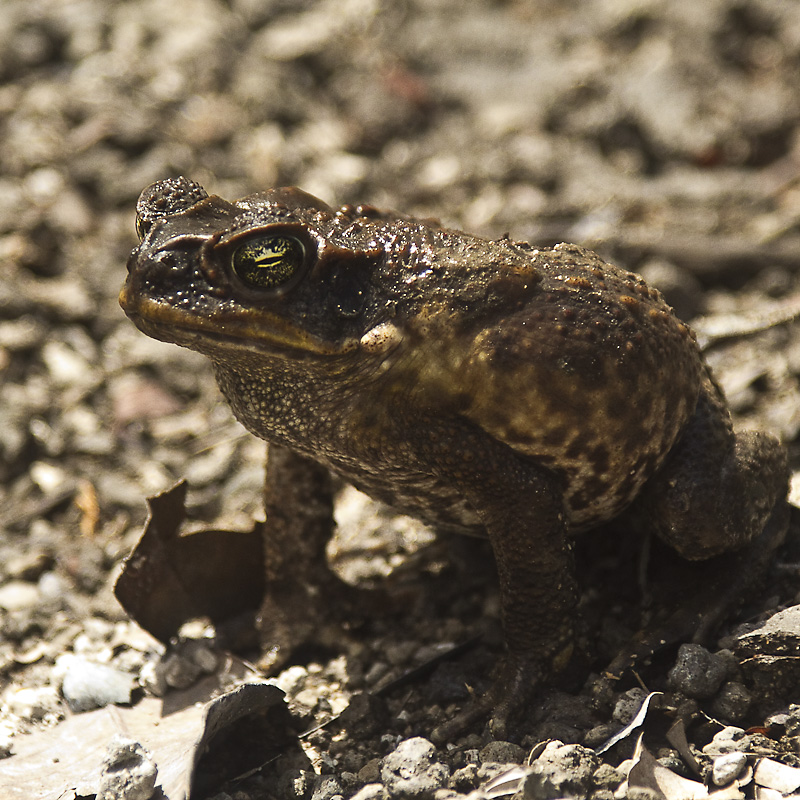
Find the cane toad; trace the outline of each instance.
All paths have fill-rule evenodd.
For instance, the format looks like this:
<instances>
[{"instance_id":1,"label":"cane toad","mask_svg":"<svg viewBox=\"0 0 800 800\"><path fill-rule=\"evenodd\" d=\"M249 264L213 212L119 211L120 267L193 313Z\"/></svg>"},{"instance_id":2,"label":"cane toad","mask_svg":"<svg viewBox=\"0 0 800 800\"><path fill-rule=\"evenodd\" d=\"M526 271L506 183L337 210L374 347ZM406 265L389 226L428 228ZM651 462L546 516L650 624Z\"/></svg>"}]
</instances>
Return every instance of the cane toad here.
<instances>
[{"instance_id":1,"label":"cane toad","mask_svg":"<svg viewBox=\"0 0 800 800\"><path fill-rule=\"evenodd\" d=\"M241 423L270 444L272 492L268 525L281 526L281 496L307 484L329 493L323 477L331 470L369 495L438 528L488 536L497 561L507 656L495 687L461 721L491 710L500 733L511 711L570 656L577 594L571 552L573 535L638 506L659 536L688 560L706 559L754 543L785 504L787 472L785 450L767 433L734 433L725 403L704 362L690 329L676 318L659 293L637 275L603 262L596 254L569 243L543 249L505 238L492 241L363 205L334 208L296 188L273 189L230 203L183 178L157 182L144 191L137 205L140 245L133 250L120 300L126 313L145 334L199 351L211 359L220 388ZM291 587L305 560L323 560L326 505L308 509L318 532L267 540L267 572L273 583Z\"/></svg>"}]
</instances>

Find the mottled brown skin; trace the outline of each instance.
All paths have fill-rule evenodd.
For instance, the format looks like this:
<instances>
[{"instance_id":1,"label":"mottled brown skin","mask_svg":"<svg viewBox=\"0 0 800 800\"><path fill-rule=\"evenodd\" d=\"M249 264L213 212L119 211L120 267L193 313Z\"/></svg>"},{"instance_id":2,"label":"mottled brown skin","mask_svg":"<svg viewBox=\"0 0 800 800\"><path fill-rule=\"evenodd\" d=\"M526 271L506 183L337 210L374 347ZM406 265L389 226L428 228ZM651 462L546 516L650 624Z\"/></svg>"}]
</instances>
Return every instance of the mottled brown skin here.
<instances>
[{"instance_id":1,"label":"mottled brown skin","mask_svg":"<svg viewBox=\"0 0 800 800\"><path fill-rule=\"evenodd\" d=\"M331 580L321 573L331 508L328 469L370 495L439 528L489 536L497 560L508 657L494 690L457 722L459 726L494 707L496 730L501 733L510 712L571 653L576 600L571 551L572 534L595 526L632 508L686 559L705 559L743 546L760 535L774 509L784 509L787 481L786 456L778 441L763 433L733 433L728 411L689 330L641 277L603 262L597 255L572 244L540 249L506 239L491 241L364 206L332 208L298 189L273 189L230 204L183 178L158 182L144 191L137 206L141 244L132 252L120 304L140 329L151 336L198 350L212 360L219 386L241 423L271 444L267 499L269 526L267 569L274 590L261 616L275 652L287 646L302 605L330 603ZM304 253L267 288L253 286L233 262L233 252L244 243L274 235L295 237ZM286 518L282 501L299 488L319 496L300 518Z\"/></svg>"}]
</instances>

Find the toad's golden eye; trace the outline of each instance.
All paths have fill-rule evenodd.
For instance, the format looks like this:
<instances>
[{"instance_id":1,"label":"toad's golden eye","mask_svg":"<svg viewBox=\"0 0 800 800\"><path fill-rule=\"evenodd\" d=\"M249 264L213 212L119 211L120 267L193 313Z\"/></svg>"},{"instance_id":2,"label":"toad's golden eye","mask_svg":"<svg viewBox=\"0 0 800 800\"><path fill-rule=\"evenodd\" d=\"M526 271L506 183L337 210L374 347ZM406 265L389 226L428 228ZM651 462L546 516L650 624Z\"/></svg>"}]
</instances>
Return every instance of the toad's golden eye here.
<instances>
[{"instance_id":1,"label":"toad's golden eye","mask_svg":"<svg viewBox=\"0 0 800 800\"><path fill-rule=\"evenodd\" d=\"M142 216L137 215L136 220L135 226L136 232L140 242L143 240L150 226L145 221Z\"/></svg>"},{"instance_id":2,"label":"toad's golden eye","mask_svg":"<svg viewBox=\"0 0 800 800\"><path fill-rule=\"evenodd\" d=\"M281 287L293 278L304 262L305 252L303 245L298 239L289 236L271 235L251 239L237 248L232 254L232 267L234 272L244 283L253 288L269 290Z\"/></svg>"}]
</instances>

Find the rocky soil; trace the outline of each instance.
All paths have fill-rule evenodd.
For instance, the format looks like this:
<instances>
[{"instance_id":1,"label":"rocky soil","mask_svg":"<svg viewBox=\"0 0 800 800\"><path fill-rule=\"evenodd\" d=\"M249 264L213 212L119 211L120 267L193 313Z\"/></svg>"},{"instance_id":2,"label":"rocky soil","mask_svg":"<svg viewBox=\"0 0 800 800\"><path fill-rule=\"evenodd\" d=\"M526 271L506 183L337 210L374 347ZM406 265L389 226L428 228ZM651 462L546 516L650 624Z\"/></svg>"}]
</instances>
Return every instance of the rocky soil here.
<instances>
[{"instance_id":1,"label":"rocky soil","mask_svg":"<svg viewBox=\"0 0 800 800\"><path fill-rule=\"evenodd\" d=\"M565 240L589 246L659 285L682 318L767 316L800 293L800 6L793 0L477 0L173 0L5 0L0 18L0 752L0 788L31 737L79 718L84 709L165 691L162 647L130 622L111 592L122 560L138 540L146 514L145 498L186 477L194 526L248 529L259 513L264 448L235 423L202 357L143 337L125 318L115 301L134 236L134 205L141 188L159 178L183 174L230 199L273 185L297 185L333 204L368 201L479 233L549 244ZM792 660L800 651L793 618L755 645L740 636L778 609L800 602L796 537L787 544L765 590L705 649L671 650L639 676L615 684L600 676L601 664L639 623L636 581L613 552L586 553L585 642L597 656L580 678L549 692L512 742L495 742L483 728L437 749L427 740L434 725L486 684L499 645L495 583L481 543L439 542L413 521L396 518L345 489L338 507L337 567L353 581L389 580L413 598L403 619L379 618L330 647L305 651L276 681L288 694L295 722L270 717L229 729L227 747L205 766L192 798L310 800L449 797L472 792L533 753L535 766L482 796L513 794L520 779L525 797L624 796L622 762L632 754L632 737L598 756L595 749L633 718L650 688L666 691L648 729L648 745L663 767L701 781L663 731L681 718L703 771L729 750L800 766L799 682L763 656ZM786 441L795 469L800 455L800 327L789 323L708 351L739 424L771 431ZM101 742L107 773L132 762L147 785L148 761L133 744ZM220 662L204 628L196 629L191 674L169 685L183 685ZM479 644L417 676L413 669L481 634ZM77 797L82 774L47 787L53 797ZM144 790L115 789L107 776L108 797L148 797ZM264 756L265 726L284 733ZM64 744L62 766L75 754ZM13 790L39 795L16 781Z\"/></svg>"}]
</instances>

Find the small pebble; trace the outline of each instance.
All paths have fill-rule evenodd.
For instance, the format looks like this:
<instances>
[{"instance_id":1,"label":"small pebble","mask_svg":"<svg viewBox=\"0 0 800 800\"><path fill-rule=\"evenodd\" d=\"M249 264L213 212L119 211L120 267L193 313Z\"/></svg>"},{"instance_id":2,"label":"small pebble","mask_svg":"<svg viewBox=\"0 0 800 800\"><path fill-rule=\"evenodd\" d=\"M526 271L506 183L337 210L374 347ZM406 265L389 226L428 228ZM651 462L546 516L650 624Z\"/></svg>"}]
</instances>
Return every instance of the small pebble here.
<instances>
[{"instance_id":1,"label":"small pebble","mask_svg":"<svg viewBox=\"0 0 800 800\"><path fill-rule=\"evenodd\" d=\"M47 495L56 493L68 483L68 475L66 471L59 467L44 461L37 461L32 464L29 470L30 477L42 492ZM38 432L38 438L46 444L53 434L52 428L46 427L33 427L34 432ZM57 449L55 441L50 443Z\"/></svg>"},{"instance_id":2,"label":"small pebble","mask_svg":"<svg viewBox=\"0 0 800 800\"><path fill-rule=\"evenodd\" d=\"M669 672L669 678L670 686L675 690L680 691L687 696L696 699L706 699L711 697L716 693L726 676L728 669L726 660L711 653L705 648L696 644L685 644L680 647L675 665Z\"/></svg>"},{"instance_id":3,"label":"small pebble","mask_svg":"<svg viewBox=\"0 0 800 800\"><path fill-rule=\"evenodd\" d=\"M284 670L277 676L269 681L288 694L294 694L301 690L308 676L308 671L304 666L296 665Z\"/></svg>"},{"instance_id":4,"label":"small pebble","mask_svg":"<svg viewBox=\"0 0 800 800\"><path fill-rule=\"evenodd\" d=\"M524 760L526 756L526 752L519 746L510 742L502 741L493 741L489 743L480 751L479 756L480 763L494 762L504 764L521 764Z\"/></svg>"},{"instance_id":5,"label":"small pebble","mask_svg":"<svg viewBox=\"0 0 800 800\"><path fill-rule=\"evenodd\" d=\"M467 763L469 764L455 770L448 781L448 787L460 793L465 794L477 788L479 780L478 775L478 765L475 763ZM485 781L480 782L485 784Z\"/></svg>"},{"instance_id":6,"label":"small pebble","mask_svg":"<svg viewBox=\"0 0 800 800\"><path fill-rule=\"evenodd\" d=\"M123 704L130 703L134 684L134 676L119 671L111 667L73 656L66 661L66 668L61 687L62 693L72 711L80 712L103 707L110 704ZM61 657L62 664L65 657Z\"/></svg>"},{"instance_id":7,"label":"small pebble","mask_svg":"<svg viewBox=\"0 0 800 800\"><path fill-rule=\"evenodd\" d=\"M9 611L19 611L37 606L40 601L39 591L36 585L23 581L12 580L0 588L0 608Z\"/></svg>"},{"instance_id":8,"label":"small pebble","mask_svg":"<svg viewBox=\"0 0 800 800\"><path fill-rule=\"evenodd\" d=\"M732 752L719 756L714 759L712 769L712 780L715 785L720 787L728 785L740 775L744 769L747 763L747 757L745 753L741 752Z\"/></svg>"},{"instance_id":9,"label":"small pebble","mask_svg":"<svg viewBox=\"0 0 800 800\"><path fill-rule=\"evenodd\" d=\"M775 730L778 729L783 732L786 732L788 727L792 724L790 715L784 711L780 711L769 715L763 721L764 727Z\"/></svg>"},{"instance_id":10,"label":"small pebble","mask_svg":"<svg viewBox=\"0 0 800 800\"><path fill-rule=\"evenodd\" d=\"M337 777L329 776L319 776L310 800L335 800L341 796L343 790L340 782Z\"/></svg>"},{"instance_id":11,"label":"small pebble","mask_svg":"<svg viewBox=\"0 0 800 800\"><path fill-rule=\"evenodd\" d=\"M449 767L439 762L435 746L429 741L421 737L414 737L400 743L395 750L384 758L381 773L381 777L390 796L409 798L431 798L436 790L444 787L449 777Z\"/></svg>"},{"instance_id":12,"label":"small pebble","mask_svg":"<svg viewBox=\"0 0 800 800\"><path fill-rule=\"evenodd\" d=\"M740 740L745 737L746 733L743 729L732 726L728 726L715 734L711 742L706 745L702 748L704 754L713 757L737 751L741 749Z\"/></svg>"},{"instance_id":13,"label":"small pebble","mask_svg":"<svg viewBox=\"0 0 800 800\"><path fill-rule=\"evenodd\" d=\"M202 671L199 665L177 653L170 653L161 660L157 668L163 676L164 680L168 686L177 689L185 689L192 685L200 676Z\"/></svg>"},{"instance_id":14,"label":"small pebble","mask_svg":"<svg viewBox=\"0 0 800 800\"><path fill-rule=\"evenodd\" d=\"M800 705L790 703L788 715L784 723L787 735L796 735L800 734Z\"/></svg>"},{"instance_id":15,"label":"small pebble","mask_svg":"<svg viewBox=\"0 0 800 800\"><path fill-rule=\"evenodd\" d=\"M218 653L207 643L200 640L190 640L185 642L181 652L183 658L188 659L200 669L204 674L210 674L214 672L218 666L219 660Z\"/></svg>"},{"instance_id":16,"label":"small pebble","mask_svg":"<svg viewBox=\"0 0 800 800\"><path fill-rule=\"evenodd\" d=\"M82 355L63 342L50 339L45 345L42 351L42 358L49 372L52 379L56 384L70 386L76 381L76 376L83 376L91 374L92 370Z\"/></svg>"},{"instance_id":17,"label":"small pebble","mask_svg":"<svg viewBox=\"0 0 800 800\"><path fill-rule=\"evenodd\" d=\"M57 573L52 571L49 571L42 574L39 578L37 584L37 588L43 601L50 603L62 600L70 588L67 581Z\"/></svg>"},{"instance_id":18,"label":"small pebble","mask_svg":"<svg viewBox=\"0 0 800 800\"><path fill-rule=\"evenodd\" d=\"M311 797L317 776L310 770L293 768L288 770L280 775L278 782L278 796L285 798L287 800L306 800Z\"/></svg>"},{"instance_id":19,"label":"small pebble","mask_svg":"<svg viewBox=\"0 0 800 800\"><path fill-rule=\"evenodd\" d=\"M388 796L386 790L382 784L378 783L368 783L361 788L350 800L385 800Z\"/></svg>"},{"instance_id":20,"label":"small pebble","mask_svg":"<svg viewBox=\"0 0 800 800\"><path fill-rule=\"evenodd\" d=\"M152 660L148 660L143 665L139 673L139 683L143 687L151 694L156 697L163 697L169 689L162 670L159 669L159 662Z\"/></svg>"},{"instance_id":21,"label":"small pebble","mask_svg":"<svg viewBox=\"0 0 800 800\"><path fill-rule=\"evenodd\" d=\"M559 741L551 741L533 762L531 771L525 779L523 787L526 798L543 798L588 797L591 792L594 775L600 764L599 758L594 752L580 745L564 744Z\"/></svg>"},{"instance_id":22,"label":"small pebble","mask_svg":"<svg viewBox=\"0 0 800 800\"><path fill-rule=\"evenodd\" d=\"M599 789L609 789L614 790L622 783L625 778L624 773L618 768L616 768L609 764L605 763L600 765L593 775L593 785Z\"/></svg>"},{"instance_id":23,"label":"small pebble","mask_svg":"<svg viewBox=\"0 0 800 800\"><path fill-rule=\"evenodd\" d=\"M616 702L613 713L613 719L622 724L627 725L635 718L647 696L646 692L639 688L633 688L623 693Z\"/></svg>"},{"instance_id":24,"label":"small pebble","mask_svg":"<svg viewBox=\"0 0 800 800\"><path fill-rule=\"evenodd\" d=\"M715 717L727 722L738 722L744 719L752 703L753 698L751 693L743 684L736 681L727 681L722 687L714 699L712 705L712 711Z\"/></svg>"},{"instance_id":25,"label":"small pebble","mask_svg":"<svg viewBox=\"0 0 800 800\"><path fill-rule=\"evenodd\" d=\"M47 553L39 549L32 549L9 559L5 565L5 572L12 578L22 581L36 581L42 573L52 565L53 561L52 557Z\"/></svg>"},{"instance_id":26,"label":"small pebble","mask_svg":"<svg viewBox=\"0 0 800 800\"><path fill-rule=\"evenodd\" d=\"M6 694L3 698L3 703L9 713L26 721L33 722L41 720L48 714L58 712L60 704L56 688L49 686L32 688L23 688Z\"/></svg>"},{"instance_id":27,"label":"small pebble","mask_svg":"<svg viewBox=\"0 0 800 800\"><path fill-rule=\"evenodd\" d=\"M360 781L365 784L376 783L380 781L381 763L381 759L374 758L371 759L358 771L357 776Z\"/></svg>"},{"instance_id":28,"label":"small pebble","mask_svg":"<svg viewBox=\"0 0 800 800\"><path fill-rule=\"evenodd\" d=\"M629 786L625 794L626 800L661 800L664 796L664 795L649 787L637 786Z\"/></svg>"},{"instance_id":29,"label":"small pebble","mask_svg":"<svg viewBox=\"0 0 800 800\"><path fill-rule=\"evenodd\" d=\"M97 800L149 800L154 792L157 775L157 768L150 754L140 743L117 734L110 742L103 765Z\"/></svg>"}]
</instances>

